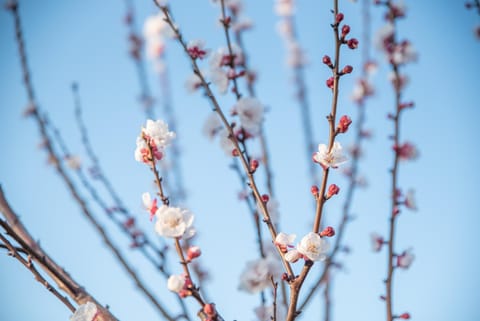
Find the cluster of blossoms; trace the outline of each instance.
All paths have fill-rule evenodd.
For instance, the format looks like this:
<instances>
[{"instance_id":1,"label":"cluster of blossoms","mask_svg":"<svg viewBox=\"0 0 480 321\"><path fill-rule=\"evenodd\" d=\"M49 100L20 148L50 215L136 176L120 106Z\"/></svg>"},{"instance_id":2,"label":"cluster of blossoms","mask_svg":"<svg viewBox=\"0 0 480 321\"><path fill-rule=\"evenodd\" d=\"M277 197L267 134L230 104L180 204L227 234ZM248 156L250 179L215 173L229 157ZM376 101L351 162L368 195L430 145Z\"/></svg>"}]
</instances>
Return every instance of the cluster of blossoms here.
<instances>
[{"instance_id":1,"label":"cluster of blossoms","mask_svg":"<svg viewBox=\"0 0 480 321\"><path fill-rule=\"evenodd\" d=\"M174 132L169 131L168 124L161 120L154 121L149 119L146 123L146 126L142 128L140 136L137 137L136 143L135 158L138 162L149 163L152 161L158 161L163 159L165 149L176 136Z\"/></svg>"},{"instance_id":2,"label":"cluster of blossoms","mask_svg":"<svg viewBox=\"0 0 480 321\"><path fill-rule=\"evenodd\" d=\"M231 112L232 116L238 117L239 124L234 127L234 131L237 139L241 141L257 136L260 132L264 115L264 106L258 99L251 97L241 97L233 107ZM237 156L237 152L234 145L231 140L228 130L224 128L217 114L212 112L206 120L203 127L203 132L208 138L212 139L216 136L218 136L222 150L229 156Z\"/></svg>"},{"instance_id":3,"label":"cluster of blossoms","mask_svg":"<svg viewBox=\"0 0 480 321\"><path fill-rule=\"evenodd\" d=\"M301 67L307 64L307 59L303 50L297 40L294 29L293 20L293 16L295 13L295 0L276 0L275 2L274 9L275 13L282 19L277 23L277 30L280 35L283 39L287 50L287 57L286 61L288 66L295 68Z\"/></svg>"},{"instance_id":4,"label":"cluster of blossoms","mask_svg":"<svg viewBox=\"0 0 480 321\"><path fill-rule=\"evenodd\" d=\"M321 236L334 236L334 231L330 226L328 230L319 234L310 232L302 238L295 248L292 244L296 237L295 234L288 235L282 232L278 234L275 240L275 245L279 247L282 252L285 253L285 259L290 262L296 262L300 259L315 261L322 261L326 259L326 254L329 248L329 243Z\"/></svg>"},{"instance_id":5,"label":"cluster of blossoms","mask_svg":"<svg viewBox=\"0 0 480 321\"><path fill-rule=\"evenodd\" d=\"M239 289L252 294L258 293L271 286L271 277L278 278L282 275L282 268L277 257L275 257L274 253L270 253L264 258L259 258L259 259L247 262L245 267L240 277L240 282Z\"/></svg>"},{"instance_id":6,"label":"cluster of blossoms","mask_svg":"<svg viewBox=\"0 0 480 321\"><path fill-rule=\"evenodd\" d=\"M166 41L174 35L170 27L164 19L162 13L158 13L158 14L148 17L144 23L143 33L146 43L146 48L147 56L154 64L154 69L160 73L164 71L165 65L163 61L163 56L165 51Z\"/></svg>"}]
</instances>

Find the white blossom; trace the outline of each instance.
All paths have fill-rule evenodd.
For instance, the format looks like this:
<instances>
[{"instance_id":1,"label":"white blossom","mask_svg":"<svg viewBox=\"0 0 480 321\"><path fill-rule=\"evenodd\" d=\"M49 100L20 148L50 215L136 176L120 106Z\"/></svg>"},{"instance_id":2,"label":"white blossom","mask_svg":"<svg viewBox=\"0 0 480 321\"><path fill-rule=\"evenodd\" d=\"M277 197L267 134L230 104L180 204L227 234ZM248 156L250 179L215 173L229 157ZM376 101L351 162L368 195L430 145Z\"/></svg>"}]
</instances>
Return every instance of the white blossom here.
<instances>
[{"instance_id":1,"label":"white blossom","mask_svg":"<svg viewBox=\"0 0 480 321\"><path fill-rule=\"evenodd\" d=\"M200 87L201 87L202 83L200 78L196 73L192 73L187 79L185 82L185 87L189 93L191 93L195 91Z\"/></svg>"},{"instance_id":2,"label":"white blossom","mask_svg":"<svg viewBox=\"0 0 480 321\"><path fill-rule=\"evenodd\" d=\"M405 197L405 206L410 209L415 211L416 209L417 211L417 204L415 196L415 190L411 189L409 189Z\"/></svg>"},{"instance_id":3,"label":"white blossom","mask_svg":"<svg viewBox=\"0 0 480 321\"><path fill-rule=\"evenodd\" d=\"M279 233L278 233L274 241L275 245L279 246L282 251L286 252L288 247L293 247L292 244L296 237L296 234L288 234L281 232Z\"/></svg>"},{"instance_id":4,"label":"white blossom","mask_svg":"<svg viewBox=\"0 0 480 321\"><path fill-rule=\"evenodd\" d=\"M187 238L193 236L194 232L192 225L194 219L194 215L190 212L188 210L164 205L157 210L155 215L157 219L155 226L156 231L160 236L175 238L183 236Z\"/></svg>"},{"instance_id":5,"label":"white blossom","mask_svg":"<svg viewBox=\"0 0 480 321\"><path fill-rule=\"evenodd\" d=\"M324 144L318 144L318 151L313 156L313 160L321 165L322 167L327 168L329 167L336 168L347 161L346 157L343 153L342 147L339 142L334 142L334 143L329 153L328 146Z\"/></svg>"},{"instance_id":6,"label":"white blossom","mask_svg":"<svg viewBox=\"0 0 480 321\"><path fill-rule=\"evenodd\" d=\"M240 120L241 125L246 131L252 135L255 135L259 133L263 119L264 107L258 99L251 97L241 97L233 108L238 115Z\"/></svg>"},{"instance_id":7,"label":"white blossom","mask_svg":"<svg viewBox=\"0 0 480 321\"><path fill-rule=\"evenodd\" d=\"M161 120L157 120L155 121L148 119L146 123L146 127L142 129L143 133L149 137L155 144L159 148L163 149L169 145L176 135L173 131L169 131L168 124Z\"/></svg>"},{"instance_id":8,"label":"white blossom","mask_svg":"<svg viewBox=\"0 0 480 321\"><path fill-rule=\"evenodd\" d=\"M239 288L249 293L257 293L267 288L271 285L270 276L279 277L281 273L281 267L277 258L272 256L268 256L265 258L261 258L257 260L247 262L247 265L241 275L240 280L240 284Z\"/></svg>"},{"instance_id":9,"label":"white blossom","mask_svg":"<svg viewBox=\"0 0 480 321\"><path fill-rule=\"evenodd\" d=\"M260 306L254 309L255 314L257 318L257 321L271 321L274 314L274 307L273 305L270 305L266 306ZM285 306L281 304L277 304L276 307L276 320L278 321L282 321L286 319L286 311L287 313Z\"/></svg>"},{"instance_id":10,"label":"white blossom","mask_svg":"<svg viewBox=\"0 0 480 321\"><path fill-rule=\"evenodd\" d=\"M167 283L167 287L170 291L178 293L179 292L183 289L185 283L185 279L186 280L184 275L171 275L168 279Z\"/></svg>"},{"instance_id":11,"label":"white blossom","mask_svg":"<svg viewBox=\"0 0 480 321\"><path fill-rule=\"evenodd\" d=\"M223 127L220 119L218 115L214 112L211 112L204 123L202 130L203 134L207 136L211 141L215 136Z\"/></svg>"},{"instance_id":12,"label":"white blossom","mask_svg":"<svg viewBox=\"0 0 480 321\"><path fill-rule=\"evenodd\" d=\"M289 262L294 263L299 260L302 256L302 255L297 249L293 249L289 251L285 254L285 259Z\"/></svg>"},{"instance_id":13,"label":"white blossom","mask_svg":"<svg viewBox=\"0 0 480 321\"><path fill-rule=\"evenodd\" d=\"M383 237L380 235L374 232L370 234L371 243L371 247L374 252L379 252L381 249L384 243Z\"/></svg>"},{"instance_id":14,"label":"white blossom","mask_svg":"<svg viewBox=\"0 0 480 321\"><path fill-rule=\"evenodd\" d=\"M304 256L313 261L325 260L326 256L326 252L328 251L329 247L327 241L320 237L317 233L310 232L306 235L305 235L297 246L297 250Z\"/></svg>"},{"instance_id":15,"label":"white blossom","mask_svg":"<svg viewBox=\"0 0 480 321\"><path fill-rule=\"evenodd\" d=\"M93 303L89 301L88 302L79 306L76 310L74 314L70 317L70 321L92 321L97 314L98 310L97 306Z\"/></svg>"},{"instance_id":16,"label":"white blossom","mask_svg":"<svg viewBox=\"0 0 480 321\"><path fill-rule=\"evenodd\" d=\"M220 146L227 156L233 156L233 154L232 154L235 149L235 146L229 137L229 131L223 128L218 133L220 140Z\"/></svg>"},{"instance_id":17,"label":"white blossom","mask_svg":"<svg viewBox=\"0 0 480 321\"><path fill-rule=\"evenodd\" d=\"M286 17L291 16L293 15L295 11L294 0L276 0L275 3L274 9L275 13L279 16Z\"/></svg>"},{"instance_id":18,"label":"white blossom","mask_svg":"<svg viewBox=\"0 0 480 321\"><path fill-rule=\"evenodd\" d=\"M406 251L405 251L401 254L397 256L397 267L405 269L408 269L413 262L415 258L414 254L410 252L412 251L410 249Z\"/></svg>"},{"instance_id":19,"label":"white blossom","mask_svg":"<svg viewBox=\"0 0 480 321\"><path fill-rule=\"evenodd\" d=\"M224 69L220 68L212 68L209 73L211 81L217 88L220 94L224 94L226 93L228 89L229 81L227 73Z\"/></svg>"}]
</instances>

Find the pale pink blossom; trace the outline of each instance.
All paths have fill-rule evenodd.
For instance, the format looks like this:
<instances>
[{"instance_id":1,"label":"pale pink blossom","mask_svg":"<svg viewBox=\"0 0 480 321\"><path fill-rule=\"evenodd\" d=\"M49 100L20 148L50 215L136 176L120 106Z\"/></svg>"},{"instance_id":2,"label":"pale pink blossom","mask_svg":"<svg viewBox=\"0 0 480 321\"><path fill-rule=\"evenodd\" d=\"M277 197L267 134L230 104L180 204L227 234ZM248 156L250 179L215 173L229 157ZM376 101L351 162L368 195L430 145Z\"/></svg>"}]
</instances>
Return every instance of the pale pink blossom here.
<instances>
[{"instance_id":1,"label":"pale pink blossom","mask_svg":"<svg viewBox=\"0 0 480 321\"><path fill-rule=\"evenodd\" d=\"M274 9L275 13L279 16L284 17L292 16L295 12L295 7L294 0L276 0L275 3Z\"/></svg>"},{"instance_id":2,"label":"pale pink blossom","mask_svg":"<svg viewBox=\"0 0 480 321\"><path fill-rule=\"evenodd\" d=\"M205 48L205 44L203 40L193 40L195 41L190 41L187 46L187 49L189 54L193 59L197 59L197 58L201 59L205 58L209 51Z\"/></svg>"},{"instance_id":3,"label":"pale pink blossom","mask_svg":"<svg viewBox=\"0 0 480 321\"><path fill-rule=\"evenodd\" d=\"M273 317L274 313L274 307L273 305L269 305L267 306L263 305L255 308L254 311L257 318L257 321L271 321ZM282 304L277 304L276 307L276 320L278 321L282 321L286 319L286 314L287 312L285 306Z\"/></svg>"},{"instance_id":4,"label":"pale pink blossom","mask_svg":"<svg viewBox=\"0 0 480 321\"><path fill-rule=\"evenodd\" d=\"M234 107L235 113L239 116L241 126L251 135L256 135L259 133L263 119L264 107L258 99L251 97L242 97L237 102Z\"/></svg>"},{"instance_id":5,"label":"pale pink blossom","mask_svg":"<svg viewBox=\"0 0 480 321\"><path fill-rule=\"evenodd\" d=\"M370 234L371 243L371 247L374 252L379 252L384 244L385 243L384 240L382 236L374 232Z\"/></svg>"},{"instance_id":6,"label":"pale pink blossom","mask_svg":"<svg viewBox=\"0 0 480 321\"><path fill-rule=\"evenodd\" d=\"M399 74L398 77L393 71L388 74L388 78L394 87L395 89L400 91L404 89L408 84L409 82L409 78L407 75L403 74Z\"/></svg>"},{"instance_id":7,"label":"pale pink blossom","mask_svg":"<svg viewBox=\"0 0 480 321\"><path fill-rule=\"evenodd\" d=\"M219 132L218 134L220 139L220 146L227 156L233 156L233 151L235 150L235 146L234 144L229 137L229 133L226 129L222 128Z\"/></svg>"},{"instance_id":8,"label":"pale pink blossom","mask_svg":"<svg viewBox=\"0 0 480 321\"><path fill-rule=\"evenodd\" d=\"M280 248L282 252L287 252L288 247L293 247L293 241L295 240L296 236L295 234L288 234L281 232L279 233L278 233L275 239L274 244Z\"/></svg>"},{"instance_id":9,"label":"pale pink blossom","mask_svg":"<svg viewBox=\"0 0 480 321\"><path fill-rule=\"evenodd\" d=\"M239 289L240 289L249 293L257 293L271 286L270 276L272 276L275 278L280 276L281 272L281 267L277 258L269 256L265 258L261 258L257 260L248 262L240 277L240 282Z\"/></svg>"},{"instance_id":10,"label":"pale pink blossom","mask_svg":"<svg viewBox=\"0 0 480 321\"><path fill-rule=\"evenodd\" d=\"M223 127L219 116L215 112L211 112L205 121L201 132L211 140L219 133Z\"/></svg>"},{"instance_id":11,"label":"pale pink blossom","mask_svg":"<svg viewBox=\"0 0 480 321\"><path fill-rule=\"evenodd\" d=\"M397 255L397 267L405 269L408 269L413 262L415 258L414 254L410 252L412 251L410 249L405 251L399 255Z\"/></svg>"},{"instance_id":12,"label":"pale pink blossom","mask_svg":"<svg viewBox=\"0 0 480 321\"><path fill-rule=\"evenodd\" d=\"M416 61L418 57L418 53L417 52L409 41L404 41L400 43L395 45L391 54L391 61L396 64L398 65Z\"/></svg>"},{"instance_id":13,"label":"pale pink blossom","mask_svg":"<svg viewBox=\"0 0 480 321\"><path fill-rule=\"evenodd\" d=\"M306 258L313 261L322 261L326 259L326 253L329 248L329 244L325 239L320 237L317 233L310 232L306 235L305 235L297 246L298 252L302 254Z\"/></svg>"},{"instance_id":14,"label":"pale pink blossom","mask_svg":"<svg viewBox=\"0 0 480 321\"><path fill-rule=\"evenodd\" d=\"M168 279L167 283L167 287L170 291L178 293L183 290L185 283L186 279L184 275L171 275Z\"/></svg>"},{"instance_id":15,"label":"pale pink blossom","mask_svg":"<svg viewBox=\"0 0 480 321\"><path fill-rule=\"evenodd\" d=\"M156 211L155 215L157 220L155 226L155 231L160 235L166 237L174 238L183 237L188 238L193 236L195 232L192 226L194 218L194 216L189 210L163 205Z\"/></svg>"},{"instance_id":16,"label":"pale pink blossom","mask_svg":"<svg viewBox=\"0 0 480 321\"><path fill-rule=\"evenodd\" d=\"M157 199L155 198L152 200L150 193L146 192L142 194L142 200L144 208L150 213L150 220L152 220L155 215L155 214L158 209L157 203Z\"/></svg>"},{"instance_id":17,"label":"pale pink blossom","mask_svg":"<svg viewBox=\"0 0 480 321\"><path fill-rule=\"evenodd\" d=\"M187 79L185 82L185 87L188 92L191 93L195 91L201 87L202 86L202 82L200 78L196 73L192 73Z\"/></svg>"},{"instance_id":18,"label":"pale pink blossom","mask_svg":"<svg viewBox=\"0 0 480 321\"><path fill-rule=\"evenodd\" d=\"M285 254L285 260L289 262L294 263L296 262L304 256L296 249L293 249L289 251Z\"/></svg>"},{"instance_id":19,"label":"pale pink blossom","mask_svg":"<svg viewBox=\"0 0 480 321\"><path fill-rule=\"evenodd\" d=\"M415 196L415 190L411 189L409 189L406 194L404 203L407 208L416 211L417 209L417 204Z\"/></svg>"},{"instance_id":20,"label":"pale pink blossom","mask_svg":"<svg viewBox=\"0 0 480 321\"><path fill-rule=\"evenodd\" d=\"M224 94L227 92L229 84L229 80L228 76L227 71L222 68L211 68L209 72L210 79L212 82L217 88L220 94Z\"/></svg>"},{"instance_id":21,"label":"pale pink blossom","mask_svg":"<svg viewBox=\"0 0 480 321\"><path fill-rule=\"evenodd\" d=\"M81 304L76 310L74 314L70 317L70 321L94 321L99 312L97 307L93 302L89 301L88 300L85 304Z\"/></svg>"},{"instance_id":22,"label":"pale pink blossom","mask_svg":"<svg viewBox=\"0 0 480 321\"><path fill-rule=\"evenodd\" d=\"M318 151L313 156L313 160L321 165L325 169L330 167L332 168L336 168L347 161L347 157L343 154L343 149L339 142L334 142L334 143L330 151L328 151L328 146L324 144L318 144Z\"/></svg>"},{"instance_id":23,"label":"pale pink blossom","mask_svg":"<svg viewBox=\"0 0 480 321\"><path fill-rule=\"evenodd\" d=\"M293 41L289 41L287 44L287 65L293 68L301 67L302 66L306 65L308 61L305 54L303 50L297 42Z\"/></svg>"}]
</instances>

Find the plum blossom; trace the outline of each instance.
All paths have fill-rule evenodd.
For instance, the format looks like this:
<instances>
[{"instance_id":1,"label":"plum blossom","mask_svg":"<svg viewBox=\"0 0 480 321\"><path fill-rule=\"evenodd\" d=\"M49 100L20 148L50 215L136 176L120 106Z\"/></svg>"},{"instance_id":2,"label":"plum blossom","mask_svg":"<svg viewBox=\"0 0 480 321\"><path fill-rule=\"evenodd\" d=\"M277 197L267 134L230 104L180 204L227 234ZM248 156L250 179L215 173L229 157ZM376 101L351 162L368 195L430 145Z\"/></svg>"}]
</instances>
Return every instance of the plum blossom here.
<instances>
[{"instance_id":1,"label":"plum blossom","mask_svg":"<svg viewBox=\"0 0 480 321\"><path fill-rule=\"evenodd\" d=\"M351 97L352 101L353 101L357 103L361 103L366 97L371 96L374 94L374 90L373 86L368 82L370 81L363 79L361 79L356 82L352 91Z\"/></svg>"},{"instance_id":2,"label":"plum blossom","mask_svg":"<svg viewBox=\"0 0 480 321\"><path fill-rule=\"evenodd\" d=\"M229 137L229 133L227 129L222 128L219 132L218 134L220 138L220 146L227 156L233 156L233 153L235 149L235 145L234 144Z\"/></svg>"},{"instance_id":3,"label":"plum blossom","mask_svg":"<svg viewBox=\"0 0 480 321\"><path fill-rule=\"evenodd\" d=\"M186 279L184 275L171 275L168 279L167 283L167 287L170 291L178 293L182 291L184 287Z\"/></svg>"},{"instance_id":4,"label":"plum blossom","mask_svg":"<svg viewBox=\"0 0 480 321\"><path fill-rule=\"evenodd\" d=\"M393 63L398 65L416 61L418 57L418 53L410 42L406 40L396 45L395 44L393 51L391 55L391 60Z\"/></svg>"},{"instance_id":5,"label":"plum blossom","mask_svg":"<svg viewBox=\"0 0 480 321\"><path fill-rule=\"evenodd\" d=\"M294 0L276 0L274 10L277 15L283 17L288 17L293 15L295 11L295 7Z\"/></svg>"},{"instance_id":6,"label":"plum blossom","mask_svg":"<svg viewBox=\"0 0 480 321\"><path fill-rule=\"evenodd\" d=\"M314 162L318 163L325 169L330 167L332 168L336 168L347 161L346 157L343 153L342 147L339 142L334 142L334 143L330 151L328 150L328 146L324 144L318 144L318 152L314 153L313 158Z\"/></svg>"},{"instance_id":7,"label":"plum blossom","mask_svg":"<svg viewBox=\"0 0 480 321\"><path fill-rule=\"evenodd\" d=\"M269 305L267 306L260 306L254 309L255 314L257 318L256 320L259 321L271 321L274 314L274 307L273 305ZM281 304L277 304L276 307L276 320L281 321L285 320L286 318L286 311L287 313L285 306Z\"/></svg>"},{"instance_id":8,"label":"plum blossom","mask_svg":"<svg viewBox=\"0 0 480 321\"><path fill-rule=\"evenodd\" d=\"M155 214L158 209L157 203L157 199L152 199L150 195L150 193L146 192L142 194L142 200L144 208L150 213L150 220L152 220L155 215Z\"/></svg>"},{"instance_id":9,"label":"plum blossom","mask_svg":"<svg viewBox=\"0 0 480 321\"><path fill-rule=\"evenodd\" d=\"M146 127L142 127L141 134L137 139L136 143L135 158L137 161L147 163L153 159L155 161L163 159L164 150L176 136L174 132L170 131L167 124L162 120L153 121L149 119L146 123Z\"/></svg>"},{"instance_id":10,"label":"plum blossom","mask_svg":"<svg viewBox=\"0 0 480 321\"><path fill-rule=\"evenodd\" d=\"M190 93L192 93L202 86L202 82L200 78L196 73L192 73L187 79L185 82L185 86L186 90Z\"/></svg>"},{"instance_id":11,"label":"plum blossom","mask_svg":"<svg viewBox=\"0 0 480 321\"><path fill-rule=\"evenodd\" d=\"M415 211L416 209L417 211L417 203L415 197L415 190L411 189L409 189L405 197L404 204L407 208Z\"/></svg>"},{"instance_id":12,"label":"plum blossom","mask_svg":"<svg viewBox=\"0 0 480 321\"><path fill-rule=\"evenodd\" d=\"M174 238L183 237L187 238L191 237L195 234L195 230L193 229L192 224L194 219L194 215L190 212L188 210L164 205L156 211L155 215L157 219L155 226L155 231L160 235L166 237Z\"/></svg>"},{"instance_id":13,"label":"plum blossom","mask_svg":"<svg viewBox=\"0 0 480 321\"><path fill-rule=\"evenodd\" d=\"M297 251L301 254L306 258L313 261L317 261L321 260L322 261L326 259L326 253L329 249L329 245L327 241L320 237L317 233L310 232L306 235L305 235L297 246Z\"/></svg>"},{"instance_id":14,"label":"plum blossom","mask_svg":"<svg viewBox=\"0 0 480 321\"><path fill-rule=\"evenodd\" d=\"M251 97L241 97L235 105L234 110L239 117L241 125L249 134L254 135L258 134L260 130L263 119L264 107L258 99Z\"/></svg>"},{"instance_id":15,"label":"plum blossom","mask_svg":"<svg viewBox=\"0 0 480 321\"><path fill-rule=\"evenodd\" d=\"M205 45L203 41L201 40L190 41L187 47L187 48L189 55L194 59L198 59L196 58L203 59L208 54L208 50L204 49Z\"/></svg>"},{"instance_id":16,"label":"plum blossom","mask_svg":"<svg viewBox=\"0 0 480 321\"><path fill-rule=\"evenodd\" d=\"M164 21L163 16L161 13L151 16L146 19L144 25L143 32L146 42L146 48L147 55L150 59L155 60L159 58L163 55L165 48L166 39L172 35L172 32L168 24Z\"/></svg>"},{"instance_id":17,"label":"plum blossom","mask_svg":"<svg viewBox=\"0 0 480 321\"><path fill-rule=\"evenodd\" d=\"M374 232L370 234L371 242L371 247L374 252L379 252L385 242L382 236Z\"/></svg>"},{"instance_id":18,"label":"plum blossom","mask_svg":"<svg viewBox=\"0 0 480 321\"><path fill-rule=\"evenodd\" d=\"M257 293L265 289L271 285L270 276L279 277L282 270L278 260L272 256L268 256L265 258L261 258L257 260L247 262L247 264L240 277L240 282L239 289L240 289L249 293Z\"/></svg>"},{"instance_id":19,"label":"plum blossom","mask_svg":"<svg viewBox=\"0 0 480 321\"><path fill-rule=\"evenodd\" d=\"M279 233L278 233L275 239L274 244L279 247L282 252L286 253L288 247L293 247L293 242L296 238L296 234L288 234L281 232Z\"/></svg>"},{"instance_id":20,"label":"plum blossom","mask_svg":"<svg viewBox=\"0 0 480 321\"><path fill-rule=\"evenodd\" d=\"M99 313L97 306L93 303L93 302L89 301L88 302L79 306L76 310L74 314L70 317L70 321L94 321Z\"/></svg>"},{"instance_id":21,"label":"plum blossom","mask_svg":"<svg viewBox=\"0 0 480 321\"><path fill-rule=\"evenodd\" d=\"M405 269L408 269L413 262L415 257L413 253L412 254L410 249L405 251L396 257L397 259L397 267Z\"/></svg>"},{"instance_id":22,"label":"plum blossom","mask_svg":"<svg viewBox=\"0 0 480 321\"><path fill-rule=\"evenodd\" d=\"M216 136L223 127L219 116L214 112L211 112L205 121L202 130L203 134L209 138L211 140Z\"/></svg>"},{"instance_id":23,"label":"plum blossom","mask_svg":"<svg viewBox=\"0 0 480 321\"><path fill-rule=\"evenodd\" d=\"M418 157L419 153L417 149L412 143L406 142L404 144L398 145L393 146L393 149L397 154L400 160L406 161L407 160L414 160Z\"/></svg>"}]
</instances>

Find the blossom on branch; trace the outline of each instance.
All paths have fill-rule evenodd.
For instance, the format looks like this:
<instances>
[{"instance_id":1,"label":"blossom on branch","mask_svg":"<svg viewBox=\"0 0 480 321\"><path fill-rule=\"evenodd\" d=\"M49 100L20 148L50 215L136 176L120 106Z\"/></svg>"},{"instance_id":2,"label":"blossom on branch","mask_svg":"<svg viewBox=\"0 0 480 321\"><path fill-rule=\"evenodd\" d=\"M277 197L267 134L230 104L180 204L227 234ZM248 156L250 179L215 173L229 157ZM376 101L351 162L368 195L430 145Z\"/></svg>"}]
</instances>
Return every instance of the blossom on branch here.
<instances>
[{"instance_id":1,"label":"blossom on branch","mask_svg":"<svg viewBox=\"0 0 480 321\"><path fill-rule=\"evenodd\" d=\"M331 150L328 150L328 146L324 144L318 144L318 152L314 153L313 157L313 161L320 164L325 170L330 167L335 168L347 161L347 157L343 153L343 149L339 142L334 142L333 146L332 146Z\"/></svg>"},{"instance_id":2,"label":"blossom on branch","mask_svg":"<svg viewBox=\"0 0 480 321\"><path fill-rule=\"evenodd\" d=\"M326 253L329 249L329 245L327 241L321 238L317 233L310 232L306 235L305 235L297 246L298 252L304 256L304 258L314 261L322 261L326 259Z\"/></svg>"},{"instance_id":3,"label":"blossom on branch","mask_svg":"<svg viewBox=\"0 0 480 321\"><path fill-rule=\"evenodd\" d=\"M89 301L88 302L79 306L75 312L70 318L70 321L96 321L98 313L99 313L97 306L93 303Z\"/></svg>"},{"instance_id":4,"label":"blossom on branch","mask_svg":"<svg viewBox=\"0 0 480 321\"><path fill-rule=\"evenodd\" d=\"M153 200L148 192L146 192L142 194L142 199L144 208L150 213L150 220L152 220L155 215L157 210L158 210L157 201L157 200L155 197Z\"/></svg>"},{"instance_id":5,"label":"blossom on branch","mask_svg":"<svg viewBox=\"0 0 480 321\"><path fill-rule=\"evenodd\" d=\"M182 237L189 238L195 234L195 230L193 229L192 224L194 219L194 215L188 210L164 205L156 211L155 215L157 219L155 226L155 231L160 235L166 237L174 238L178 238Z\"/></svg>"},{"instance_id":6,"label":"blossom on branch","mask_svg":"<svg viewBox=\"0 0 480 321\"><path fill-rule=\"evenodd\" d=\"M248 262L240 277L240 282L239 289L243 290L249 293L257 293L271 286L271 282L270 277L272 276L275 278L279 277L281 273L281 267L277 259L269 255L265 258L261 258L257 260Z\"/></svg>"},{"instance_id":7,"label":"blossom on branch","mask_svg":"<svg viewBox=\"0 0 480 321\"><path fill-rule=\"evenodd\" d=\"M148 163L153 160L155 161L163 159L164 150L171 142L175 138L176 134L168 129L168 125L162 120L153 121L149 119L146 123L146 127L142 127L141 133L136 142L135 159L140 162Z\"/></svg>"},{"instance_id":8,"label":"blossom on branch","mask_svg":"<svg viewBox=\"0 0 480 321\"><path fill-rule=\"evenodd\" d=\"M237 102L234 107L234 111L239 117L241 126L251 135L255 135L259 133L263 119L264 107L258 99L251 97L242 97Z\"/></svg>"}]
</instances>

